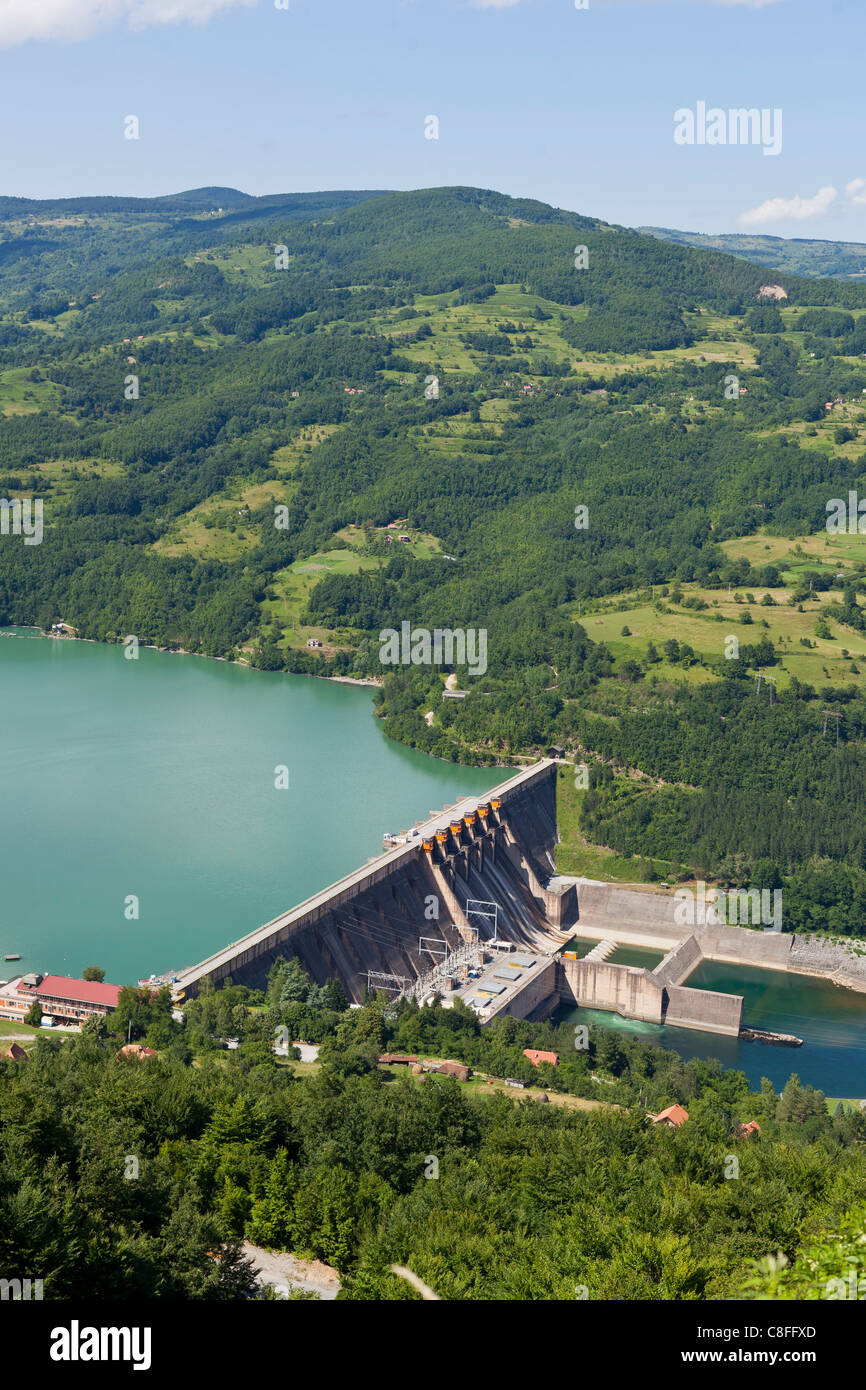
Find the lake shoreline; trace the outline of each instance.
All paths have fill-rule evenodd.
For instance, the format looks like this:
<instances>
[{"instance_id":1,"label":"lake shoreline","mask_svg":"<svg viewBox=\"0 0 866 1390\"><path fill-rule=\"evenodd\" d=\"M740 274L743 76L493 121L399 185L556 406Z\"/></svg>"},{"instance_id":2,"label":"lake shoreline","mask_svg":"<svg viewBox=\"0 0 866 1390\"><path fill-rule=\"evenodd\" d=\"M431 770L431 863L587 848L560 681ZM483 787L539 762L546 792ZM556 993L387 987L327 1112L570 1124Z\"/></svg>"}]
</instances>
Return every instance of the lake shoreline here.
<instances>
[{"instance_id":1,"label":"lake shoreline","mask_svg":"<svg viewBox=\"0 0 866 1390\"><path fill-rule=\"evenodd\" d=\"M192 652L179 647L169 647L141 642L140 646L150 650L170 655L190 656L229 665L238 665L250 670L257 670L250 661L240 658L229 659L200 652ZM334 683L377 689L382 687L383 679L374 677L360 678L336 675L332 676L318 674L314 672L295 672L283 671L270 673L304 676ZM25 629L38 634L40 638L52 640L90 643L99 646L123 646L123 643L115 643L101 642L97 639L84 638L73 632L55 633L45 631L36 626ZM0 636L15 636L12 632L0 630Z\"/></svg>"}]
</instances>

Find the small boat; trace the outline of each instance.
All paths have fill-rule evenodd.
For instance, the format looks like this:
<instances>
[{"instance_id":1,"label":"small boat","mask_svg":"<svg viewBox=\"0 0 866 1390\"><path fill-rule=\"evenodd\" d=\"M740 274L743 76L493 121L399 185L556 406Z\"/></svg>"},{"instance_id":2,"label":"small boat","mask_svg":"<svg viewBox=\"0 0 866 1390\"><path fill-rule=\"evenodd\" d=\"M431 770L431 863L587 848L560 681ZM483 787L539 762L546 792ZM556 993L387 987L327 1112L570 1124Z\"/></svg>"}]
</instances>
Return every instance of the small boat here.
<instances>
[{"instance_id":1,"label":"small boat","mask_svg":"<svg viewBox=\"0 0 866 1390\"><path fill-rule=\"evenodd\" d=\"M796 1036L772 1032L755 1028L743 1027L740 1031L739 1037L745 1041L752 1041L764 1044L798 1047L803 1046L803 1039Z\"/></svg>"},{"instance_id":2,"label":"small boat","mask_svg":"<svg viewBox=\"0 0 866 1390\"><path fill-rule=\"evenodd\" d=\"M4 961L16 961L21 959L21 953L9 953L4 956Z\"/></svg>"}]
</instances>

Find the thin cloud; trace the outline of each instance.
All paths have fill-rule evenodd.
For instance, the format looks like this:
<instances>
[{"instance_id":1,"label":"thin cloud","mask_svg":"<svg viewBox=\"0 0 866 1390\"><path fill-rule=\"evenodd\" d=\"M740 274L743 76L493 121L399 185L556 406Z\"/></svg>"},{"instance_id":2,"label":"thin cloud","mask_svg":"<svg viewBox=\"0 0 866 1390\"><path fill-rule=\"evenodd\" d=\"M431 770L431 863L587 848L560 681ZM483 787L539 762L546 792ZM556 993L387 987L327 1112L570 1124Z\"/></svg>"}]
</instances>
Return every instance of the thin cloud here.
<instances>
[{"instance_id":1,"label":"thin cloud","mask_svg":"<svg viewBox=\"0 0 866 1390\"><path fill-rule=\"evenodd\" d=\"M0 0L0 47L9 47L31 40L81 40L123 23L133 30L141 30L151 26L184 23L205 24L215 16L243 7L249 8L258 4L260 0Z\"/></svg>"},{"instance_id":2,"label":"thin cloud","mask_svg":"<svg viewBox=\"0 0 866 1390\"><path fill-rule=\"evenodd\" d=\"M797 195L789 199L778 197L767 200L757 207L740 214L738 221L739 225L745 227L754 227L786 220L805 221L825 215L836 200L838 190L834 186L823 186L813 198L803 198Z\"/></svg>"},{"instance_id":3,"label":"thin cloud","mask_svg":"<svg viewBox=\"0 0 866 1390\"><path fill-rule=\"evenodd\" d=\"M859 207L866 206L866 181L862 178L857 178L846 184L846 192L852 205Z\"/></svg>"}]
</instances>

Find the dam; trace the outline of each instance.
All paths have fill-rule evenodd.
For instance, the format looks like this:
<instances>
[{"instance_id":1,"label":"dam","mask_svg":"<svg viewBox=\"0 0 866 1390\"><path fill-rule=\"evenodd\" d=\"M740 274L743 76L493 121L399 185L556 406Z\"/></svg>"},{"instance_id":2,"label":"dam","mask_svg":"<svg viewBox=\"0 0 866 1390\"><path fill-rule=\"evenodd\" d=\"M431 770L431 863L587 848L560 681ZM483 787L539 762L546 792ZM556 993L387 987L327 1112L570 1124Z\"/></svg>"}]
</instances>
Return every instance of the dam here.
<instances>
[{"instance_id":1,"label":"dam","mask_svg":"<svg viewBox=\"0 0 866 1390\"><path fill-rule=\"evenodd\" d=\"M487 795L462 798L388 840L387 850L361 868L172 979L176 999L194 996L204 978L262 988L275 959L294 956L317 984L337 977L353 1002L361 1003L370 988L424 1000L438 993L446 1006L459 996L486 1021L502 1014L520 1018L549 1016L560 1003L615 1012L623 1017L737 1037L742 1025L742 996L689 987L687 981L704 961L750 964L778 970L794 969L791 934L750 930L708 918L697 926L678 925L672 896L557 875L553 854L558 838L556 818L556 762L544 759L495 786ZM623 944L656 947L664 956L653 970L608 959ZM583 957L568 947L577 933L597 944Z\"/></svg>"}]
</instances>

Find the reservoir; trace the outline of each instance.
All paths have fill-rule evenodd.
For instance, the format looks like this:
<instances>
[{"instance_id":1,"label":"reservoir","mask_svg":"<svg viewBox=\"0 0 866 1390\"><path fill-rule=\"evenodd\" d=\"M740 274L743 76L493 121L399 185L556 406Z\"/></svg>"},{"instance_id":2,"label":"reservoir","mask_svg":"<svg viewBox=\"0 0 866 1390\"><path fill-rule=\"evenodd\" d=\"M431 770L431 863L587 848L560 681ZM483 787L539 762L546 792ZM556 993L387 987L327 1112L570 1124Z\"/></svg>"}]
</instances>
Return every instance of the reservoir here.
<instances>
[{"instance_id":1,"label":"reservoir","mask_svg":"<svg viewBox=\"0 0 866 1390\"><path fill-rule=\"evenodd\" d=\"M370 689L145 649L132 661L122 647L39 637L34 632L0 635L0 843L3 855L0 907L0 979L32 970L76 976L89 964L104 967L108 981L121 984L203 959L381 853L383 833L405 829L463 794L485 791L502 773L441 762L386 738L372 713ZM288 789L276 789L277 768L287 768ZM3 963L2 955L20 952L21 962Z\"/></svg>"}]
</instances>

